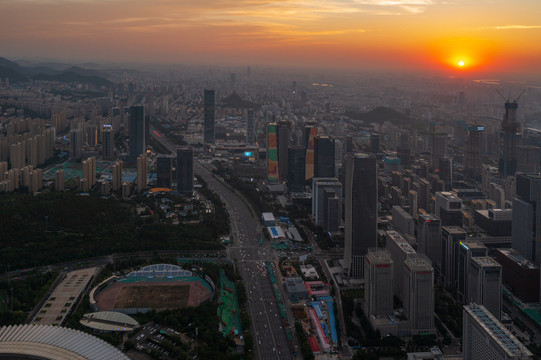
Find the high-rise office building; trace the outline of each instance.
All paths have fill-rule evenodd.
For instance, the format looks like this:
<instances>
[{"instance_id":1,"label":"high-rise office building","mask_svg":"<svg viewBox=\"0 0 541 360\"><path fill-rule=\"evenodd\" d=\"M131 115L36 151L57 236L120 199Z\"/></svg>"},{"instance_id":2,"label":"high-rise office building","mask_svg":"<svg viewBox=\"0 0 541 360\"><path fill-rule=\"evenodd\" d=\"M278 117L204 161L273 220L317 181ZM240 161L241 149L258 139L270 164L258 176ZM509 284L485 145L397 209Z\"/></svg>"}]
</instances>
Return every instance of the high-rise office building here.
<instances>
[{"instance_id":1,"label":"high-rise office building","mask_svg":"<svg viewBox=\"0 0 541 360\"><path fill-rule=\"evenodd\" d=\"M402 299L406 315L409 320L412 334L425 334L429 333L434 334L436 333L434 318L434 309L435 305L434 290L434 270L429 259L422 255L418 254L405 260L403 268L404 268L403 279L404 279Z\"/></svg>"},{"instance_id":2,"label":"high-rise office building","mask_svg":"<svg viewBox=\"0 0 541 360\"><path fill-rule=\"evenodd\" d=\"M438 218L430 214L421 214L418 216L417 227L417 251L422 254L424 254L431 260L434 267L440 269L441 265L441 224Z\"/></svg>"},{"instance_id":3,"label":"high-rise office building","mask_svg":"<svg viewBox=\"0 0 541 360\"><path fill-rule=\"evenodd\" d=\"M269 123L267 126L267 179L271 181L275 181L279 180L279 173L277 143L277 125L274 123Z\"/></svg>"},{"instance_id":4,"label":"high-rise office building","mask_svg":"<svg viewBox=\"0 0 541 360\"><path fill-rule=\"evenodd\" d=\"M323 222L322 227L324 232L329 233L334 233L338 232L341 221L342 205L342 201L341 194L339 197L334 190L327 187L324 191L324 211Z\"/></svg>"},{"instance_id":5,"label":"high-rise office building","mask_svg":"<svg viewBox=\"0 0 541 360\"><path fill-rule=\"evenodd\" d=\"M431 153L432 161L432 169L438 169L439 163L439 159L446 157L447 152L448 136L447 134L433 133L432 136L432 149Z\"/></svg>"},{"instance_id":6,"label":"high-rise office building","mask_svg":"<svg viewBox=\"0 0 541 360\"><path fill-rule=\"evenodd\" d=\"M505 114L501 126L501 131L500 135L501 139L501 143L499 165L498 169L500 176L504 178L515 175L517 163L517 145L520 139L520 125L516 117L518 106L517 101L513 102L505 102Z\"/></svg>"},{"instance_id":7,"label":"high-rise office building","mask_svg":"<svg viewBox=\"0 0 541 360\"><path fill-rule=\"evenodd\" d=\"M499 321L501 318L502 287L502 268L500 264L490 257L475 257L471 259L469 278L469 286L467 303L474 303L485 306Z\"/></svg>"},{"instance_id":8,"label":"high-rise office building","mask_svg":"<svg viewBox=\"0 0 541 360\"><path fill-rule=\"evenodd\" d=\"M424 178L423 178L418 181L420 188L419 186L418 195L418 205L419 209L422 209L427 212L431 212L431 198L430 194L431 190L431 184Z\"/></svg>"},{"instance_id":9,"label":"high-rise office building","mask_svg":"<svg viewBox=\"0 0 541 360\"><path fill-rule=\"evenodd\" d=\"M140 192L145 189L147 188L147 158L145 154L140 154L142 155L139 155L136 162L137 168L137 191Z\"/></svg>"},{"instance_id":10,"label":"high-rise office building","mask_svg":"<svg viewBox=\"0 0 541 360\"><path fill-rule=\"evenodd\" d=\"M144 153L146 141L145 136L145 113L144 106L132 106L129 110L129 121L130 125L129 132L130 136L129 147L129 159L128 157L130 163L136 163L137 157Z\"/></svg>"},{"instance_id":11,"label":"high-rise office building","mask_svg":"<svg viewBox=\"0 0 541 360\"><path fill-rule=\"evenodd\" d=\"M314 177L332 177L336 176L335 171L335 143L334 139L328 136L324 136L320 135L315 137L314 142Z\"/></svg>"},{"instance_id":12,"label":"high-rise office building","mask_svg":"<svg viewBox=\"0 0 541 360\"><path fill-rule=\"evenodd\" d=\"M541 210L538 208L541 203L541 176L538 174L517 174L516 179L516 196L513 200L512 225L512 248L516 250L528 260L532 261L539 265L541 262Z\"/></svg>"},{"instance_id":13,"label":"high-rise office building","mask_svg":"<svg viewBox=\"0 0 541 360\"><path fill-rule=\"evenodd\" d=\"M214 144L215 140L215 90L204 90L204 144Z\"/></svg>"},{"instance_id":14,"label":"high-rise office building","mask_svg":"<svg viewBox=\"0 0 541 360\"><path fill-rule=\"evenodd\" d=\"M392 257L394 264L394 280L393 285L394 293L398 298L403 299L404 291L404 287L405 261L410 258L417 256L415 249L396 231L392 230L388 230L386 233L386 248Z\"/></svg>"},{"instance_id":15,"label":"high-rise office building","mask_svg":"<svg viewBox=\"0 0 541 360\"><path fill-rule=\"evenodd\" d=\"M248 109L246 113L246 119L247 123L246 130L246 142L249 146L255 143L256 135L256 127L254 111L253 109Z\"/></svg>"},{"instance_id":16,"label":"high-rise office building","mask_svg":"<svg viewBox=\"0 0 541 360\"><path fill-rule=\"evenodd\" d=\"M194 178L193 169L193 148L190 146L185 146L177 149L177 166L176 170L177 180L177 192L191 196L193 193L193 176Z\"/></svg>"},{"instance_id":17,"label":"high-rise office building","mask_svg":"<svg viewBox=\"0 0 541 360\"><path fill-rule=\"evenodd\" d=\"M312 216L314 217L314 221L317 226L323 226L324 221L325 205L325 189L333 190L341 202L342 196L342 184L335 178L312 178ZM336 215L340 220L342 217L342 208L341 203L338 210Z\"/></svg>"},{"instance_id":18,"label":"high-rise office building","mask_svg":"<svg viewBox=\"0 0 541 360\"><path fill-rule=\"evenodd\" d=\"M458 287L457 289L458 301L464 304L472 302L469 292L470 273L470 269L473 257L483 257L488 255L488 248L481 243L476 241L463 241L458 248Z\"/></svg>"},{"instance_id":19,"label":"high-rise office building","mask_svg":"<svg viewBox=\"0 0 541 360\"><path fill-rule=\"evenodd\" d=\"M279 180L282 181L286 181L288 178L288 150L290 143L290 123L287 121L279 121L277 125L277 152L278 158Z\"/></svg>"},{"instance_id":20,"label":"high-rise office building","mask_svg":"<svg viewBox=\"0 0 541 360\"><path fill-rule=\"evenodd\" d=\"M172 159L171 155L158 155L156 163L157 171L157 187L162 188L172 188Z\"/></svg>"},{"instance_id":21,"label":"high-rise office building","mask_svg":"<svg viewBox=\"0 0 541 360\"><path fill-rule=\"evenodd\" d=\"M462 226L462 203L461 199L449 192L436 192L435 197L435 214L441 221L441 226Z\"/></svg>"},{"instance_id":22,"label":"high-rise office building","mask_svg":"<svg viewBox=\"0 0 541 360\"><path fill-rule=\"evenodd\" d=\"M290 145L288 151L289 151L288 158L289 165L288 168L288 190L290 193L301 192L305 192L305 158L306 154L304 146L300 145Z\"/></svg>"},{"instance_id":23,"label":"high-rise office building","mask_svg":"<svg viewBox=\"0 0 541 360\"><path fill-rule=\"evenodd\" d=\"M113 159L114 149L114 139L113 130L111 125L104 125L102 132L102 156L104 160L111 160Z\"/></svg>"},{"instance_id":24,"label":"high-rise office building","mask_svg":"<svg viewBox=\"0 0 541 360\"><path fill-rule=\"evenodd\" d=\"M393 291L392 287L393 279L393 268L394 264L390 255L385 249L377 248L370 248L367 252L364 261L365 286L364 307L365 313L367 317L388 316L393 312Z\"/></svg>"},{"instance_id":25,"label":"high-rise office building","mask_svg":"<svg viewBox=\"0 0 541 360\"><path fill-rule=\"evenodd\" d=\"M442 252L441 269L441 273L444 279L444 284L446 288L456 289L458 285L457 276L458 278L458 247L461 242L465 241L467 233L458 226L441 226L441 246Z\"/></svg>"},{"instance_id":26,"label":"high-rise office building","mask_svg":"<svg viewBox=\"0 0 541 360\"><path fill-rule=\"evenodd\" d=\"M314 149L315 151L314 145L314 140L317 135L317 126L314 124L307 124L304 129L304 144L306 148L306 154L305 179L308 180L314 177L314 160L315 156Z\"/></svg>"},{"instance_id":27,"label":"high-rise office building","mask_svg":"<svg viewBox=\"0 0 541 360\"><path fill-rule=\"evenodd\" d=\"M517 145L517 172L527 173L525 174L539 173L540 169L540 148L536 146L532 145Z\"/></svg>"},{"instance_id":28,"label":"high-rise office building","mask_svg":"<svg viewBox=\"0 0 541 360\"><path fill-rule=\"evenodd\" d=\"M445 189L450 189L452 188L453 178L453 161L451 158L447 157L441 157L443 158L439 158L439 163L438 167L439 171L438 175L440 179L444 182L445 186Z\"/></svg>"},{"instance_id":29,"label":"high-rise office building","mask_svg":"<svg viewBox=\"0 0 541 360\"><path fill-rule=\"evenodd\" d=\"M358 278L364 278L364 256L369 248L376 246L377 242L377 166L375 157L364 154L346 155L345 188L345 237L344 260L344 267L351 277Z\"/></svg>"},{"instance_id":30,"label":"high-rise office building","mask_svg":"<svg viewBox=\"0 0 541 360\"><path fill-rule=\"evenodd\" d=\"M415 231L415 224L413 219L411 215L400 206L394 205L392 208L392 223L395 228L402 234L407 235L414 235Z\"/></svg>"},{"instance_id":31,"label":"high-rise office building","mask_svg":"<svg viewBox=\"0 0 541 360\"><path fill-rule=\"evenodd\" d=\"M481 159L480 155L481 145L480 147L482 133L484 130L484 126L472 125L467 125L467 134L465 146L464 151L464 177L468 179L481 180Z\"/></svg>"},{"instance_id":32,"label":"high-rise office building","mask_svg":"<svg viewBox=\"0 0 541 360\"><path fill-rule=\"evenodd\" d=\"M521 360L532 359L532 353L509 331L482 305L472 304L464 306L463 317L463 334L462 338L463 354L463 360Z\"/></svg>"}]
</instances>

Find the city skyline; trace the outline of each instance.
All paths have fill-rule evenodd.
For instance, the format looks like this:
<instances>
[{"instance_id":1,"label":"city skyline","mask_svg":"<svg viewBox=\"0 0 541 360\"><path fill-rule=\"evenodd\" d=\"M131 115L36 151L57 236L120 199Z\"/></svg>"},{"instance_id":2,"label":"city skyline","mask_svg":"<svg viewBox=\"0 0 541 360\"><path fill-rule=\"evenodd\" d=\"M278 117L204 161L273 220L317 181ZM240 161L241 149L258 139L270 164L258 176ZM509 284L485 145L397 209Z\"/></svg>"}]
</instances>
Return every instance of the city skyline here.
<instances>
[{"instance_id":1,"label":"city skyline","mask_svg":"<svg viewBox=\"0 0 541 360\"><path fill-rule=\"evenodd\" d=\"M154 2L114 0L109 1L67 0L10 0L2 2L0 20L3 36L0 42L4 56L14 58L42 57L54 59L167 64L244 65L311 67L338 67L351 70L419 70L441 74L466 76L482 73L523 74L535 72L535 67L541 60L541 50L533 45L541 36L541 25L535 15L541 8L540 4L526 0L511 3L499 0L481 2L422 0L352 0L327 2L315 1L210 1L202 5L193 1L184 1L182 5L164 0Z\"/></svg>"}]
</instances>

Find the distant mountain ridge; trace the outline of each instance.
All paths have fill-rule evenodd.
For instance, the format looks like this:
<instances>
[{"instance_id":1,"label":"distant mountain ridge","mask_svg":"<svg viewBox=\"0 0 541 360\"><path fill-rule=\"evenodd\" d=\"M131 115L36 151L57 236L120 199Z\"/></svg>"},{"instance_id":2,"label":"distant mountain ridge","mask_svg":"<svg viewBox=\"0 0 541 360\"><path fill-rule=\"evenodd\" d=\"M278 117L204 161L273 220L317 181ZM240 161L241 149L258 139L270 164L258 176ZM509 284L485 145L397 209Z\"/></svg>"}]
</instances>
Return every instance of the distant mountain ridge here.
<instances>
[{"instance_id":1,"label":"distant mountain ridge","mask_svg":"<svg viewBox=\"0 0 541 360\"><path fill-rule=\"evenodd\" d=\"M60 70L49 67L44 64L36 66L21 66L17 63L0 56L0 78L3 80L8 77L11 83L26 82L30 79L39 80L65 82L76 82L101 86L110 86L114 84L109 79L110 75L104 72L96 70L82 68L78 66L72 66L64 70Z\"/></svg>"}]
</instances>

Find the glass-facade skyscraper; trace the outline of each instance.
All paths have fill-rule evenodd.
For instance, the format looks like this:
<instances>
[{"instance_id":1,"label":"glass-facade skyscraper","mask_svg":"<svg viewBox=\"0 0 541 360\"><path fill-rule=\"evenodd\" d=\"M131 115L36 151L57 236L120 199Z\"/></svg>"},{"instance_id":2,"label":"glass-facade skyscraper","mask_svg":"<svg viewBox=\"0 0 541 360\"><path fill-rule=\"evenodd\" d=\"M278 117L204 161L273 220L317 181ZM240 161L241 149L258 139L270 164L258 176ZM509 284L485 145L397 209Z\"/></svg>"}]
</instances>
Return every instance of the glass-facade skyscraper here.
<instances>
[{"instance_id":1,"label":"glass-facade skyscraper","mask_svg":"<svg viewBox=\"0 0 541 360\"><path fill-rule=\"evenodd\" d=\"M129 154L128 161L131 163L135 163L138 156L144 153L145 145L145 115L144 106L131 106L129 112L129 118L130 124L129 131L130 135L129 146Z\"/></svg>"},{"instance_id":2,"label":"glass-facade skyscraper","mask_svg":"<svg viewBox=\"0 0 541 360\"><path fill-rule=\"evenodd\" d=\"M177 191L182 194L191 195L193 192L193 148L189 146L177 148L177 166L176 170L177 180Z\"/></svg>"},{"instance_id":3,"label":"glass-facade skyscraper","mask_svg":"<svg viewBox=\"0 0 541 360\"><path fill-rule=\"evenodd\" d=\"M349 276L355 278L364 278L364 258L369 248L377 247L377 165L375 157L364 154L353 154L346 156L345 189L345 236L344 259L344 268L349 272Z\"/></svg>"}]
</instances>

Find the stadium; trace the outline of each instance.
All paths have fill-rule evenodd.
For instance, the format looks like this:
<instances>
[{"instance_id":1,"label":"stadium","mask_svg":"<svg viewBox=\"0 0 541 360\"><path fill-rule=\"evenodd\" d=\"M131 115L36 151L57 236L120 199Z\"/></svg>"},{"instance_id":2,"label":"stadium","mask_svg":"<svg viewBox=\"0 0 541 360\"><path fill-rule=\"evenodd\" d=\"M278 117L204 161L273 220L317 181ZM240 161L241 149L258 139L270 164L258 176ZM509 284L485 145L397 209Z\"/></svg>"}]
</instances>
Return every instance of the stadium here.
<instances>
[{"instance_id":1,"label":"stadium","mask_svg":"<svg viewBox=\"0 0 541 360\"><path fill-rule=\"evenodd\" d=\"M215 287L212 281L208 276L204 278L193 275L191 271L185 270L178 266L166 264L157 264L147 266L128 274L123 278L112 277L101 283L91 291L90 298L91 307L93 311L115 311L128 314L143 313L153 310L158 311L168 309L186 307L190 306L195 307L213 296Z\"/></svg>"},{"instance_id":2,"label":"stadium","mask_svg":"<svg viewBox=\"0 0 541 360\"><path fill-rule=\"evenodd\" d=\"M17 359L21 360L32 359L61 360L81 360L124 359L128 360L129 358L113 346L98 338L83 332L67 328L47 325L16 325L14 326L7 326L0 328L0 359Z\"/></svg>"}]
</instances>

